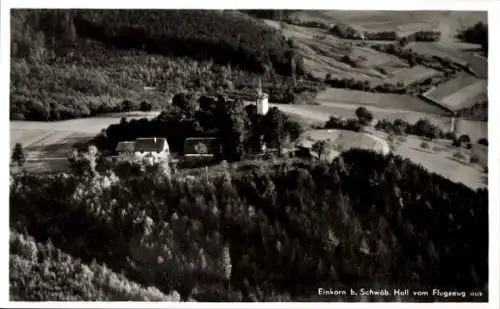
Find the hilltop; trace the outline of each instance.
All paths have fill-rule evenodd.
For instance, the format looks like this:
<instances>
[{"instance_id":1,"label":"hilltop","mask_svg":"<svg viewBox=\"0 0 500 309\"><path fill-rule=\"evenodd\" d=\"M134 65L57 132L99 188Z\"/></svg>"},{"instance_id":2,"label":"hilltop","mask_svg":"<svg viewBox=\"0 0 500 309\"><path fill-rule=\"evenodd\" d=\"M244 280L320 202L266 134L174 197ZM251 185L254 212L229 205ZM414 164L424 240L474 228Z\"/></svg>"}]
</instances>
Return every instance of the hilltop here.
<instances>
[{"instance_id":1,"label":"hilltop","mask_svg":"<svg viewBox=\"0 0 500 309\"><path fill-rule=\"evenodd\" d=\"M262 77L266 86L272 90L275 101L286 101L285 92L301 92L293 87L291 76L305 76L300 60L290 42L279 32L254 18L236 11L170 10L12 10L11 119L22 120L57 120L84 117L98 114L138 109L140 103L145 101L150 108L159 108L165 105L174 94L185 91L218 92L250 89L255 87L257 77Z\"/></svg>"}]
</instances>

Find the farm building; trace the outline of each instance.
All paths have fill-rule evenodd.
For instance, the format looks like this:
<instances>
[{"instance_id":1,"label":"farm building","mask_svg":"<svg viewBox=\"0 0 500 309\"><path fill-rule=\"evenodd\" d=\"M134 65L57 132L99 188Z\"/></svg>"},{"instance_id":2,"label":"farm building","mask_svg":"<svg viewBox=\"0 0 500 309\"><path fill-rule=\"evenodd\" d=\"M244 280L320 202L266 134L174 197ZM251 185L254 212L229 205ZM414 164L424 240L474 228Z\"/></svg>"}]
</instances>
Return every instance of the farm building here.
<instances>
[{"instance_id":1,"label":"farm building","mask_svg":"<svg viewBox=\"0 0 500 309\"><path fill-rule=\"evenodd\" d=\"M220 143L218 139L214 137L195 137L191 138L186 138L184 144L184 157L212 157L217 154L221 153L221 147Z\"/></svg>"},{"instance_id":2,"label":"farm building","mask_svg":"<svg viewBox=\"0 0 500 309\"><path fill-rule=\"evenodd\" d=\"M153 137L151 138L138 138L134 141L122 141L117 145L116 150L118 153L118 159L121 160L141 161L146 163L151 164L163 161L168 161L170 157L169 145L166 139L162 138Z\"/></svg>"}]
</instances>

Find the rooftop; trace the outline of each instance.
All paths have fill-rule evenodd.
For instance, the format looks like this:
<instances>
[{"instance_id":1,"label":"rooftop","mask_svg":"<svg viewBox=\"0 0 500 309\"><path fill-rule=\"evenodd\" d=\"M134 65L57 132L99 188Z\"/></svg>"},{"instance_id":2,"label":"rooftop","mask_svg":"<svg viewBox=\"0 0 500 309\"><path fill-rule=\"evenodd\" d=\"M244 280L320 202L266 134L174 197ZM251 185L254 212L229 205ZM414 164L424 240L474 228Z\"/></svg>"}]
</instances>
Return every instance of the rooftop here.
<instances>
[{"instance_id":1,"label":"rooftop","mask_svg":"<svg viewBox=\"0 0 500 309\"><path fill-rule=\"evenodd\" d=\"M123 141L118 144L115 150L119 152L129 151L152 152L158 152L162 151L166 147L168 150L168 144L166 138L161 138L154 137L150 138L138 138L134 141Z\"/></svg>"},{"instance_id":2,"label":"rooftop","mask_svg":"<svg viewBox=\"0 0 500 309\"><path fill-rule=\"evenodd\" d=\"M190 155L205 156L210 155L214 155L220 151L220 146L218 138L212 137L194 137L192 138L186 138L184 145L184 154L189 156Z\"/></svg>"}]
</instances>

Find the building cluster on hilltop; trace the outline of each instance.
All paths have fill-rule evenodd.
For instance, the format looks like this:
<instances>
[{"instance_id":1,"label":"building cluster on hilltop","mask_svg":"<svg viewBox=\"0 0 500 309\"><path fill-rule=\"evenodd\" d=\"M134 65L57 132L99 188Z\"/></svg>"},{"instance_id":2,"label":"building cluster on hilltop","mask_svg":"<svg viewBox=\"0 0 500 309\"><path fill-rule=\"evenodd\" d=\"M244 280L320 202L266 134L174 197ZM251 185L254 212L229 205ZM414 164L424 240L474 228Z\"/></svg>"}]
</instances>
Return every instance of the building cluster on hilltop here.
<instances>
[{"instance_id":1,"label":"building cluster on hilltop","mask_svg":"<svg viewBox=\"0 0 500 309\"><path fill-rule=\"evenodd\" d=\"M169 145L166 138L152 137L150 138L138 138L134 141L123 141L118 144L115 150L118 154L117 159L120 161L131 161L140 162L151 165L157 163L171 161L171 155ZM184 143L184 157L193 158L212 157L220 152L221 148L216 137L192 137L186 139ZM255 103L257 110L257 114L265 116L269 109L269 97L267 93L263 92L260 78L256 92ZM263 144L262 150L266 149Z\"/></svg>"}]
</instances>

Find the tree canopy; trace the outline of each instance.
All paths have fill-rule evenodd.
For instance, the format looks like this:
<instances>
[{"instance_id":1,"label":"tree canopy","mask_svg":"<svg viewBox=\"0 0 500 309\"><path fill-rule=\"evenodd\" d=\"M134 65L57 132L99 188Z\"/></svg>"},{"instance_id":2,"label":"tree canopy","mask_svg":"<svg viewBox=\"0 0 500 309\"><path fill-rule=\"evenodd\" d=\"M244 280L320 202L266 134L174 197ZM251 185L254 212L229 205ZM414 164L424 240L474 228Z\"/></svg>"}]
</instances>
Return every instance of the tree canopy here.
<instances>
[{"instance_id":1,"label":"tree canopy","mask_svg":"<svg viewBox=\"0 0 500 309\"><path fill-rule=\"evenodd\" d=\"M350 150L330 164L297 160L274 163L270 161L244 162L211 168L206 178L194 171L187 176L180 172L168 178L146 171L118 177L110 170L90 176L62 175L14 175L10 187L11 227L17 231L30 233L39 243L51 239L52 245L87 264L94 260L144 286L156 286L164 295L176 290L184 300L191 297L199 301L285 300L306 298L317 293L317 285L351 289L363 281L363 287L428 286L441 289L480 290L486 295L488 278L488 191L471 189L443 178L397 156L381 156L368 151ZM227 271L228 252L231 265L230 277ZM426 301L439 300L429 295ZM348 300L332 296L331 300ZM231 289L225 287L228 277Z\"/></svg>"}]
</instances>

